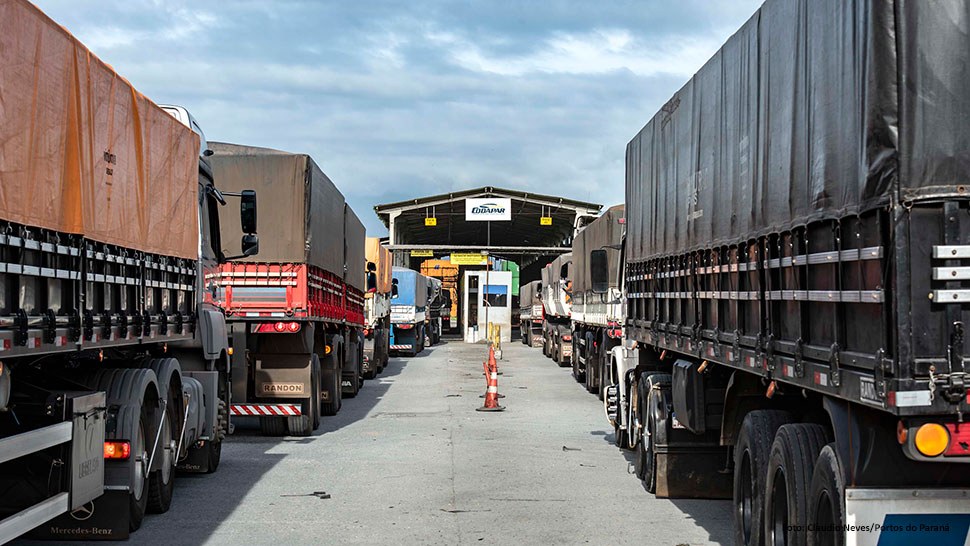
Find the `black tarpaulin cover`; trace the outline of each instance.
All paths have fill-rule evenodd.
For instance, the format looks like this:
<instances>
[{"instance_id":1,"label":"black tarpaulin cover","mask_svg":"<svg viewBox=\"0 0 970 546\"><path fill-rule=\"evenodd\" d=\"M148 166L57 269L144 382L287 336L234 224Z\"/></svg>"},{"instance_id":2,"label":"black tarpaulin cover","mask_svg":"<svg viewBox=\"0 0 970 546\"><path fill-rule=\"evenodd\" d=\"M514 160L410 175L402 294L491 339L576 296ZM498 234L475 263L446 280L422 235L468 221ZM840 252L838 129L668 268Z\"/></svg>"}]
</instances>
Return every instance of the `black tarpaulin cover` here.
<instances>
[{"instance_id":1,"label":"black tarpaulin cover","mask_svg":"<svg viewBox=\"0 0 970 546\"><path fill-rule=\"evenodd\" d=\"M260 250L257 255L238 259L245 262L292 263L310 263L344 279L346 271L354 270L351 285L362 289L364 240L363 227L355 216L349 220L345 216L345 200L339 190L307 154L295 154L262 148L209 141L209 147L215 152L210 158L217 188L228 191L255 190L257 194ZM227 254L238 254L238 244L241 234L237 207L223 207L219 214L227 216L221 220L223 246L228 249ZM360 245L359 260L356 251L352 259L355 263L351 269L345 269L345 224L360 225L359 233L352 234L354 245Z\"/></svg>"},{"instance_id":2,"label":"black tarpaulin cover","mask_svg":"<svg viewBox=\"0 0 970 546\"><path fill-rule=\"evenodd\" d=\"M768 0L628 144L626 156L627 253L631 261L739 241L765 233L782 231L817 219L842 217L896 202L965 194L970 172L970 3L960 0Z\"/></svg>"},{"instance_id":3,"label":"black tarpaulin cover","mask_svg":"<svg viewBox=\"0 0 970 546\"><path fill-rule=\"evenodd\" d=\"M572 254L574 263L573 274L573 291L578 293L592 290L589 266L589 253L595 250L602 249L607 251L609 273L609 287L617 287L620 253L617 248L605 248L612 246L618 247L621 241L623 231L624 205L615 205L606 211L598 218L580 231L574 238L572 246Z\"/></svg>"}]
</instances>

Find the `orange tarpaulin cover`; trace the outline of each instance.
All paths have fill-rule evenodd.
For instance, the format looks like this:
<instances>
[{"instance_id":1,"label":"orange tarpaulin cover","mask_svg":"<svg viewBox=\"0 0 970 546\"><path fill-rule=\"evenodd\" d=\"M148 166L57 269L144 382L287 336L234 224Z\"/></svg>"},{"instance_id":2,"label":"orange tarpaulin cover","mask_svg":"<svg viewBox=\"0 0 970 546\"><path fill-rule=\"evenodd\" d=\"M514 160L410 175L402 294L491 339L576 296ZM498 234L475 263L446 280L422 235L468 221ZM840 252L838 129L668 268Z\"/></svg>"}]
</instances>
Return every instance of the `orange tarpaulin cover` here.
<instances>
[{"instance_id":1,"label":"orange tarpaulin cover","mask_svg":"<svg viewBox=\"0 0 970 546\"><path fill-rule=\"evenodd\" d=\"M376 267L376 275L377 279L376 288L379 293L391 293L392 268L390 252L380 244L380 238L367 237L366 240L366 246L365 251L366 261L374 263Z\"/></svg>"},{"instance_id":2,"label":"orange tarpaulin cover","mask_svg":"<svg viewBox=\"0 0 970 546\"><path fill-rule=\"evenodd\" d=\"M198 253L198 136L151 102L65 30L25 0L0 0L0 219L85 236L94 240L164 255L195 259Z\"/></svg>"}]
</instances>

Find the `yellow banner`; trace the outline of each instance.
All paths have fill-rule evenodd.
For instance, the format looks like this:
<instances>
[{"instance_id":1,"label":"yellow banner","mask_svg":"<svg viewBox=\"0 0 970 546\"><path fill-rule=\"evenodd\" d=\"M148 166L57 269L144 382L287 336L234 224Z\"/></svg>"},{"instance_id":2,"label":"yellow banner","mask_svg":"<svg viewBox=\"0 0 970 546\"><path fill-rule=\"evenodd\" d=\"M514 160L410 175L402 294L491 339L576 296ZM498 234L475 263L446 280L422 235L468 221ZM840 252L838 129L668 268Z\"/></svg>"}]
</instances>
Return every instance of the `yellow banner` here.
<instances>
[{"instance_id":1,"label":"yellow banner","mask_svg":"<svg viewBox=\"0 0 970 546\"><path fill-rule=\"evenodd\" d=\"M552 225L552 218L543 216L544 217L540 217L540 225Z\"/></svg>"},{"instance_id":2,"label":"yellow banner","mask_svg":"<svg viewBox=\"0 0 970 546\"><path fill-rule=\"evenodd\" d=\"M453 265L485 265L487 262L487 256L479 253L451 253L450 260Z\"/></svg>"},{"instance_id":3,"label":"yellow banner","mask_svg":"<svg viewBox=\"0 0 970 546\"><path fill-rule=\"evenodd\" d=\"M434 217L428 217L430 218L425 218L425 226L436 226L436 218Z\"/></svg>"},{"instance_id":4,"label":"yellow banner","mask_svg":"<svg viewBox=\"0 0 970 546\"><path fill-rule=\"evenodd\" d=\"M410 250L410 256L415 257L433 257L433 250Z\"/></svg>"}]
</instances>

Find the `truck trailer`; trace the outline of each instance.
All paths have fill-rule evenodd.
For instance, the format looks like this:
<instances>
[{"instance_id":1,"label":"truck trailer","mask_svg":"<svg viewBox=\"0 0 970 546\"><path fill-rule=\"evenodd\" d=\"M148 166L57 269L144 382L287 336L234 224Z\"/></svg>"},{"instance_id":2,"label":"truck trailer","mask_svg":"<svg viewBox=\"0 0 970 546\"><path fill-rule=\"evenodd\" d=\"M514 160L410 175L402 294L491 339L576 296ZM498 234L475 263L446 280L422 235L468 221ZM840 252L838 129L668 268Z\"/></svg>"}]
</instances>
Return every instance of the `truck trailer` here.
<instances>
[{"instance_id":1,"label":"truck trailer","mask_svg":"<svg viewBox=\"0 0 970 546\"><path fill-rule=\"evenodd\" d=\"M404 267L393 267L392 278L390 349L392 353L414 356L423 351L425 343L425 325L428 293L426 277L415 271Z\"/></svg>"},{"instance_id":2,"label":"truck trailer","mask_svg":"<svg viewBox=\"0 0 970 546\"><path fill-rule=\"evenodd\" d=\"M577 381L584 383L588 392L598 394L602 400L604 387L603 374L609 363L609 356L613 348L620 345L622 337L622 299L618 284L620 261L620 248L625 220L623 205L617 205L607 210L597 219L583 228L574 236L572 245L573 275L571 315L574 349L571 362L573 375ZM590 269L589 254L591 250L603 250L605 254L597 252L598 257L606 256L610 282L606 293L593 293L589 273Z\"/></svg>"},{"instance_id":3,"label":"truck trailer","mask_svg":"<svg viewBox=\"0 0 970 546\"><path fill-rule=\"evenodd\" d=\"M61 539L121 539L138 529L146 512L165 512L172 506L176 471L214 472L228 426L228 350L224 317L204 279L226 259L220 243L219 214L228 197L215 187L201 130L183 107L168 107L170 115L136 90L69 33L28 2L19 0L0 3L0 79L3 83L0 119L0 301L0 502L0 544L35 528L34 537ZM254 194L243 196L244 250L256 251Z\"/></svg>"},{"instance_id":4,"label":"truck trailer","mask_svg":"<svg viewBox=\"0 0 970 546\"><path fill-rule=\"evenodd\" d=\"M542 285L541 281L532 281L521 286L519 291L520 323L520 331L522 343L530 347L535 347L543 342L543 322Z\"/></svg>"},{"instance_id":5,"label":"truck trailer","mask_svg":"<svg viewBox=\"0 0 970 546\"><path fill-rule=\"evenodd\" d=\"M425 337L427 345L433 346L439 343L444 324L446 310L450 308L450 301L446 301L442 287L442 281L437 278L425 276L426 287L427 291L427 306L425 324Z\"/></svg>"},{"instance_id":6,"label":"truck trailer","mask_svg":"<svg viewBox=\"0 0 970 546\"><path fill-rule=\"evenodd\" d=\"M373 379L387 366L389 355L390 308L391 291L391 253L380 244L380 239L368 237L366 241L366 285L364 313L365 317L364 338L363 375L365 379Z\"/></svg>"},{"instance_id":7,"label":"truck trailer","mask_svg":"<svg viewBox=\"0 0 970 546\"><path fill-rule=\"evenodd\" d=\"M572 333L570 319L572 284L572 253L566 253L556 258L542 269L541 276L543 312L542 332L543 340L543 354L551 358L562 367L570 366L572 353Z\"/></svg>"},{"instance_id":8,"label":"truck trailer","mask_svg":"<svg viewBox=\"0 0 970 546\"><path fill-rule=\"evenodd\" d=\"M613 350L605 407L619 443L635 450L635 468L647 488L661 496L733 497L736 544L788 544L965 543L970 510L969 346L964 330L970 315L970 161L970 69L966 3L955 1L860 0L839 3L768 0L629 143L626 152L626 230L619 283L625 296L624 345ZM593 293L609 293L608 262L601 249L589 249ZM953 534L924 534L944 527Z\"/></svg>"},{"instance_id":9,"label":"truck trailer","mask_svg":"<svg viewBox=\"0 0 970 546\"><path fill-rule=\"evenodd\" d=\"M460 275L460 266L452 264L449 260L437 259L428 259L421 263L420 272L426 276L441 279L443 296L447 299L447 306L441 308L442 332L453 332L458 326L458 318L460 314L458 292L458 287Z\"/></svg>"},{"instance_id":10,"label":"truck trailer","mask_svg":"<svg viewBox=\"0 0 970 546\"><path fill-rule=\"evenodd\" d=\"M232 188L255 187L263 196L261 222L265 240L272 241L257 258L243 258L226 263L211 279L227 316L232 348L232 415L258 417L261 430L268 435L309 435L318 427L321 415L336 415L344 396L356 396L362 381L364 310L365 229L335 185L308 155L234 144L211 143L213 171Z\"/></svg>"}]
</instances>

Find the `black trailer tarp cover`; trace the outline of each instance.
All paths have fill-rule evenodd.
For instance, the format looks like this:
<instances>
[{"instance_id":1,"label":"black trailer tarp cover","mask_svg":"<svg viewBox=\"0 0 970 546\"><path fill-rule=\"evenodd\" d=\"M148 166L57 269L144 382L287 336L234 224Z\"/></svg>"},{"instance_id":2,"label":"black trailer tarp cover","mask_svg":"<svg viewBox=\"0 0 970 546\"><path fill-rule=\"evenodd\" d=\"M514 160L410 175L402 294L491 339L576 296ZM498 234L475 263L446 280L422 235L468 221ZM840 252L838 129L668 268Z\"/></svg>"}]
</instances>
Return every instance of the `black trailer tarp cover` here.
<instances>
[{"instance_id":1,"label":"black trailer tarp cover","mask_svg":"<svg viewBox=\"0 0 970 546\"><path fill-rule=\"evenodd\" d=\"M970 168L970 3L956 0L768 0L628 144L626 156L627 251L630 262L740 241L766 233L779 232L819 219L843 217L897 202L965 194Z\"/></svg>"},{"instance_id":2,"label":"black trailer tarp cover","mask_svg":"<svg viewBox=\"0 0 970 546\"><path fill-rule=\"evenodd\" d=\"M625 205L615 205L608 210L578 233L573 240L572 253L574 263L573 274L573 291L579 293L592 290L589 267L589 253L595 250L603 249L607 252L609 271L609 286L613 288L618 286L620 255L618 248L604 248L610 246L619 246L622 240Z\"/></svg>"},{"instance_id":3,"label":"black trailer tarp cover","mask_svg":"<svg viewBox=\"0 0 970 546\"><path fill-rule=\"evenodd\" d=\"M257 194L260 249L258 254L238 261L269 263L307 263L324 269L342 278L357 267L363 268L364 235L353 233L354 245L360 247L358 261L354 253L354 262L345 271L345 253L352 242L345 243L345 199L333 183L307 154L295 154L262 148L215 142L208 142L214 153L210 158L217 188L226 191L256 190ZM220 213L229 216L222 219L222 243L228 254L239 254L240 228L238 206L221 207ZM360 282L348 283L362 290L362 271Z\"/></svg>"},{"instance_id":4,"label":"black trailer tarp cover","mask_svg":"<svg viewBox=\"0 0 970 546\"><path fill-rule=\"evenodd\" d=\"M365 241L366 237L365 228L349 204L345 204L345 219L344 223L345 245L345 259L346 267L344 281L349 285L361 291L365 291Z\"/></svg>"}]
</instances>

